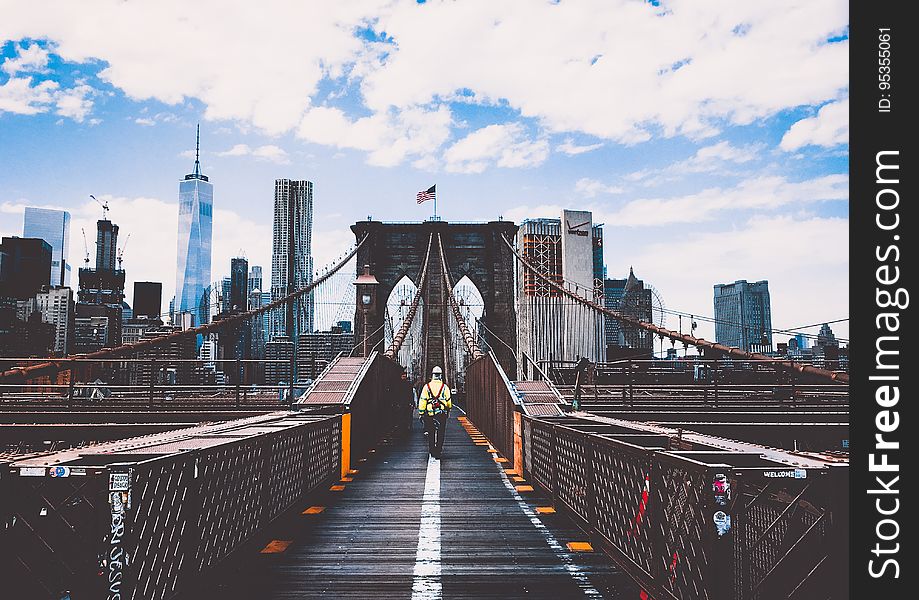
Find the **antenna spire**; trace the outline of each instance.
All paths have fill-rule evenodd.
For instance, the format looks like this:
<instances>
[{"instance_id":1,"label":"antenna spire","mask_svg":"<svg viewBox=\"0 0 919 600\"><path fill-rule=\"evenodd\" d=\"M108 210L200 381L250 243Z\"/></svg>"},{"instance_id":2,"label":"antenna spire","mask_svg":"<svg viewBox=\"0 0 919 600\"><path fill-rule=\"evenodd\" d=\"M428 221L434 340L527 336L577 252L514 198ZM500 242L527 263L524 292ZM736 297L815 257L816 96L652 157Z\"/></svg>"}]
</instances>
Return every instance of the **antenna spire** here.
<instances>
[{"instance_id":1,"label":"antenna spire","mask_svg":"<svg viewBox=\"0 0 919 600\"><path fill-rule=\"evenodd\" d=\"M195 170L194 172L196 176L200 176L200 164L199 160L200 138L200 123L198 123L196 127L196 151Z\"/></svg>"}]
</instances>

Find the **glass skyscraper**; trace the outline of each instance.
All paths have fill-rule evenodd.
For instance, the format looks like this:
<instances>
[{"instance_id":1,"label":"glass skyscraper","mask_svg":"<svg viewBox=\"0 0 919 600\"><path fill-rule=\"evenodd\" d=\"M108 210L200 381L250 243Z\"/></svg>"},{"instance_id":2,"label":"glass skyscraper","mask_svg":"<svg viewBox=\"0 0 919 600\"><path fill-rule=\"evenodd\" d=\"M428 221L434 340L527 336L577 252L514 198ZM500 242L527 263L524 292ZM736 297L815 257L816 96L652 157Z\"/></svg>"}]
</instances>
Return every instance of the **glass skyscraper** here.
<instances>
[{"instance_id":1,"label":"glass skyscraper","mask_svg":"<svg viewBox=\"0 0 919 600\"><path fill-rule=\"evenodd\" d=\"M313 213L313 183L305 180L278 179L275 183L271 294L272 302L310 284L313 278L313 259L311 249ZM285 335L296 344L300 332L312 332L314 315L312 294L308 294L293 303L292 309L272 312L270 328L271 339L280 335ZM292 319L292 331L288 331L287 320Z\"/></svg>"},{"instance_id":2,"label":"glass skyscraper","mask_svg":"<svg viewBox=\"0 0 919 600\"><path fill-rule=\"evenodd\" d=\"M745 280L739 280L729 284L715 284L714 289L714 301L715 335L717 343L747 351L761 352L770 351L773 344L771 316L771 304L768 284L765 280L749 283Z\"/></svg>"},{"instance_id":3,"label":"glass skyscraper","mask_svg":"<svg viewBox=\"0 0 919 600\"><path fill-rule=\"evenodd\" d=\"M179 205L176 299L176 312L191 314L193 327L209 321L209 290L211 274L212 223L213 217L213 186L201 172L198 151L199 144L196 142L196 158L194 172L185 176L179 185Z\"/></svg>"},{"instance_id":4,"label":"glass skyscraper","mask_svg":"<svg viewBox=\"0 0 919 600\"><path fill-rule=\"evenodd\" d=\"M23 238L39 238L45 240L52 248L52 257L51 272L49 284L53 286L70 286L71 267L68 257L70 218L70 214L65 211L30 207L26 207L24 217Z\"/></svg>"}]
</instances>

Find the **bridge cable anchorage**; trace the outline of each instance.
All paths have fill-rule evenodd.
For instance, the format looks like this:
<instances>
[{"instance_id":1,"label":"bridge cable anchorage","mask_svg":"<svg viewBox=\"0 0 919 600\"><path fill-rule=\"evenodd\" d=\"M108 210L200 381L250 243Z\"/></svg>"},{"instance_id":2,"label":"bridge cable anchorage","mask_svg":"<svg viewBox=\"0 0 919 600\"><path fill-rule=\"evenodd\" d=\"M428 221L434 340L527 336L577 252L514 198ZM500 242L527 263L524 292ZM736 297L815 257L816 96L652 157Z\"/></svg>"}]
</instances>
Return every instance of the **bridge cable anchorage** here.
<instances>
[{"instance_id":1,"label":"bridge cable anchorage","mask_svg":"<svg viewBox=\"0 0 919 600\"><path fill-rule=\"evenodd\" d=\"M443 247L440 233L437 233L437 237L442 266L443 279L446 290L446 294L449 300L453 315L459 329L468 353L472 355L473 359L481 358L483 354L476 344L472 335L456 301Z\"/></svg>"},{"instance_id":2,"label":"bridge cable anchorage","mask_svg":"<svg viewBox=\"0 0 919 600\"><path fill-rule=\"evenodd\" d=\"M388 358L394 360L398 354L407 335L410 327L415 318L420 301L426 284L429 259L433 240L433 233L429 235L428 244L417 287L415 294L409 309L398 330L393 336L393 341L383 354Z\"/></svg>"},{"instance_id":3,"label":"bridge cable anchorage","mask_svg":"<svg viewBox=\"0 0 919 600\"><path fill-rule=\"evenodd\" d=\"M774 358L758 353L748 352L664 328L623 314L619 312L599 305L574 293L552 280L521 255L506 236L502 235L502 239L523 266L554 289L577 302L602 314L660 336L701 348L719 352L737 359L760 362L791 371L808 374L838 382L848 384L850 379L847 373L835 372L812 366Z\"/></svg>"},{"instance_id":4,"label":"bridge cable anchorage","mask_svg":"<svg viewBox=\"0 0 919 600\"><path fill-rule=\"evenodd\" d=\"M369 236L365 235L341 260L308 285L264 306L196 327L154 338L147 339L113 348L108 348L76 357L45 362L25 367L14 367L0 373L0 382L10 379L26 380L43 376L49 376L63 370L72 370L75 365L83 361L124 357L132 353L171 344L176 341L225 329L292 302L311 291L329 279L354 257Z\"/></svg>"}]
</instances>

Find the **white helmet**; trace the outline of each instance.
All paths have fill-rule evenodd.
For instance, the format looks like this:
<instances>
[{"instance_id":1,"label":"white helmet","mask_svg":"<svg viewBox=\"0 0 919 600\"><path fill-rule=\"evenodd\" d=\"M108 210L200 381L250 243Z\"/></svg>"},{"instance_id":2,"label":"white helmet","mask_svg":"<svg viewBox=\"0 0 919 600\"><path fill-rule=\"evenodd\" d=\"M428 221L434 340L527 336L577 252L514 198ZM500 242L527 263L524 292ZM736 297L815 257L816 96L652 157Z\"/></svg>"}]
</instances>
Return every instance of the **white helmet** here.
<instances>
[{"instance_id":1,"label":"white helmet","mask_svg":"<svg viewBox=\"0 0 919 600\"><path fill-rule=\"evenodd\" d=\"M435 366L432 370L432 377L437 378L442 378L443 374L442 370L439 366Z\"/></svg>"}]
</instances>

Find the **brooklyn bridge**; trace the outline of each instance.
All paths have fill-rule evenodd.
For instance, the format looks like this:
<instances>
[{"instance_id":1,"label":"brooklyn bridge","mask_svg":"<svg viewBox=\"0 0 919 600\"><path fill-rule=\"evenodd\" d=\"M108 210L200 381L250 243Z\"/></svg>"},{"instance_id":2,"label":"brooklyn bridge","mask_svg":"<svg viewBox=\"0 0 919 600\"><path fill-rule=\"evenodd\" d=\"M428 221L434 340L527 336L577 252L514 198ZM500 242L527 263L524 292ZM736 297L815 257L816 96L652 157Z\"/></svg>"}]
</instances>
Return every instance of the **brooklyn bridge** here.
<instances>
[{"instance_id":1,"label":"brooklyn bridge","mask_svg":"<svg viewBox=\"0 0 919 600\"><path fill-rule=\"evenodd\" d=\"M368 598L590 598L751 600L845 598L848 578L848 374L830 365L808 364L722 345L606 307L591 291L547 273L516 244L518 226L509 221L392 223L368 220L354 224L354 245L309 284L270 304L171 334L59 360L5 361L0 378L0 550L4 597L53 599L294 598L318 596ZM355 346L316 368L314 378L297 378L297 356L232 361L227 382L197 386L150 377L143 383L117 381L111 374L123 370L182 371L184 363L164 350L214 332L232 340L265 315L292 322L308 297L320 294L343 273L353 273ZM539 345L575 348L605 320L692 353L676 360L588 360L578 351L548 356ZM413 388L439 365L454 395L441 459L430 456L413 401ZM532 306L565 306L561 319L541 309L523 316L515 299L524 283L535 291ZM270 368L285 369L287 381L273 386L251 384L249 373ZM530 332L526 349L517 344L524 327ZM477 290L474 304L460 288ZM388 300L401 289L398 306Z\"/></svg>"}]
</instances>

